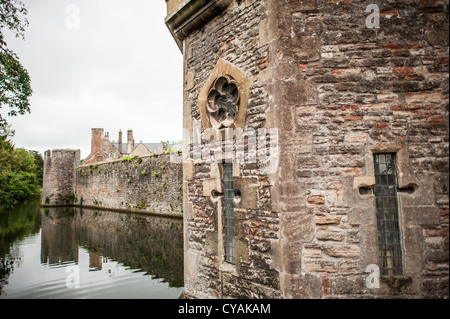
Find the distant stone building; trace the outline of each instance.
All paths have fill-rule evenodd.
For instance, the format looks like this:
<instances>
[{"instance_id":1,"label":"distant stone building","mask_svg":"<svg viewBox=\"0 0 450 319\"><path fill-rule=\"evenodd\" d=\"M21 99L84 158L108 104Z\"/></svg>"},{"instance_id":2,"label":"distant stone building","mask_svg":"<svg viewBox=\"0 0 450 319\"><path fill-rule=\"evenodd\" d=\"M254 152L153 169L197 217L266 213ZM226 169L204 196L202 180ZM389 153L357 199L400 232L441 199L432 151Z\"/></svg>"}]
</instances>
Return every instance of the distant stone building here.
<instances>
[{"instance_id":1,"label":"distant stone building","mask_svg":"<svg viewBox=\"0 0 450 319\"><path fill-rule=\"evenodd\" d=\"M100 128L92 128L91 147L91 153L82 163L81 165L90 164L119 159L128 156L145 156L153 154L151 153L158 154L164 152L170 147L175 148L181 148L181 146L174 144L170 144L162 142L158 143L143 143L142 141L136 145L134 139L133 132L130 128L127 132L127 143L122 143L122 131L120 130L118 134L118 139L116 142L109 139L109 132L104 133L104 129Z\"/></svg>"},{"instance_id":2,"label":"distant stone building","mask_svg":"<svg viewBox=\"0 0 450 319\"><path fill-rule=\"evenodd\" d=\"M448 1L374 0L167 0L166 23L184 56L183 157L185 295L200 298L448 298L449 266L449 201L448 194L449 88Z\"/></svg>"}]
</instances>

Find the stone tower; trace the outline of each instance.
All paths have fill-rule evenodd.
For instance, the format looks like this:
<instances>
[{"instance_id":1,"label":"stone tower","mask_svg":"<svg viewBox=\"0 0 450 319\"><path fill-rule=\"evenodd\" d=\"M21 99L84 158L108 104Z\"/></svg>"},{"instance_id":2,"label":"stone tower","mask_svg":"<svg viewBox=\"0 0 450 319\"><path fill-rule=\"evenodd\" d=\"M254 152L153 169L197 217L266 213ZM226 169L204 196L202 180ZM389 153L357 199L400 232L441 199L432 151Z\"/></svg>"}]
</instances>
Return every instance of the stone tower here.
<instances>
[{"instance_id":1,"label":"stone tower","mask_svg":"<svg viewBox=\"0 0 450 319\"><path fill-rule=\"evenodd\" d=\"M74 150L64 149L62 150L49 150L44 153L43 189L42 194L42 203L49 206L68 205L73 204L75 199L76 177L76 168L80 163L80 150Z\"/></svg>"},{"instance_id":2,"label":"stone tower","mask_svg":"<svg viewBox=\"0 0 450 319\"><path fill-rule=\"evenodd\" d=\"M445 298L448 294L448 71L448 1L416 1L260 0L167 0L166 23L184 56L184 189L185 295L203 298L241 297L254 298L361 298L390 296Z\"/></svg>"}]
</instances>

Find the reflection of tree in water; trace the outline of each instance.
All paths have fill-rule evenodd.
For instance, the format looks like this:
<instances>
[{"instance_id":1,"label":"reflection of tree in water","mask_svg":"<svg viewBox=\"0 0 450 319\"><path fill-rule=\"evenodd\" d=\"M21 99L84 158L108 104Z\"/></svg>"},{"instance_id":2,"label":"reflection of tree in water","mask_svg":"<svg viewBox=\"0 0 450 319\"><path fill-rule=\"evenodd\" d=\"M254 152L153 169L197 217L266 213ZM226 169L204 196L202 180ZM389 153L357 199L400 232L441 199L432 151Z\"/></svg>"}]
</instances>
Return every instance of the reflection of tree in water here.
<instances>
[{"instance_id":1,"label":"reflection of tree in water","mask_svg":"<svg viewBox=\"0 0 450 319\"><path fill-rule=\"evenodd\" d=\"M40 209L39 204L34 209L29 207L22 210L16 210L10 213L0 212L0 293L7 282L9 275L22 263L22 256L19 250L21 239L36 233L42 228L41 237L41 263L51 265L78 261L78 246L84 246L90 253L90 271L101 269L105 259L115 261L133 269L144 271L148 275L168 283L170 287L183 287L183 241L182 220L178 219L146 215L112 212L75 208L50 208Z\"/></svg>"},{"instance_id":2,"label":"reflection of tree in water","mask_svg":"<svg viewBox=\"0 0 450 319\"><path fill-rule=\"evenodd\" d=\"M10 248L9 254L5 255L0 258L0 295L2 295L2 291L4 286L8 284L9 275L13 272L15 268L20 266L23 262L23 255L19 249L18 245L13 244Z\"/></svg>"},{"instance_id":3,"label":"reflection of tree in water","mask_svg":"<svg viewBox=\"0 0 450 319\"><path fill-rule=\"evenodd\" d=\"M18 267L23 261L23 257L18 245L16 243L29 236L40 231L40 207L39 202L34 202L32 203L27 203L13 210L0 210L0 296L2 293L2 289L8 280L9 274L13 272L15 267Z\"/></svg>"}]
</instances>

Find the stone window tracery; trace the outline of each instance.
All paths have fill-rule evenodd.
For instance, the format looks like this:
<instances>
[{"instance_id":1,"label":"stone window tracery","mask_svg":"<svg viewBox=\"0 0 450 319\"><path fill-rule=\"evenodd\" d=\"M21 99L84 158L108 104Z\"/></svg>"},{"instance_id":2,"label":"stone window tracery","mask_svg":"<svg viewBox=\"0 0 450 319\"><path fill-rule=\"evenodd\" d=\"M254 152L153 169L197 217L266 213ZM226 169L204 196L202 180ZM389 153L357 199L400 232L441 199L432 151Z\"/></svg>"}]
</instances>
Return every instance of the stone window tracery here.
<instances>
[{"instance_id":1,"label":"stone window tracery","mask_svg":"<svg viewBox=\"0 0 450 319\"><path fill-rule=\"evenodd\" d=\"M223 59L220 58L214 69L203 85L199 93L198 100L199 107L202 124L205 130L210 129L217 131L224 131L227 129L234 129L243 130L245 125L251 79L249 75L235 66Z\"/></svg>"},{"instance_id":2,"label":"stone window tracery","mask_svg":"<svg viewBox=\"0 0 450 319\"><path fill-rule=\"evenodd\" d=\"M218 129L231 127L233 124L236 116L239 111L240 96L238 86L235 80L230 76L227 75L219 77L214 81L209 90L207 100L207 112L210 122L213 127Z\"/></svg>"}]
</instances>

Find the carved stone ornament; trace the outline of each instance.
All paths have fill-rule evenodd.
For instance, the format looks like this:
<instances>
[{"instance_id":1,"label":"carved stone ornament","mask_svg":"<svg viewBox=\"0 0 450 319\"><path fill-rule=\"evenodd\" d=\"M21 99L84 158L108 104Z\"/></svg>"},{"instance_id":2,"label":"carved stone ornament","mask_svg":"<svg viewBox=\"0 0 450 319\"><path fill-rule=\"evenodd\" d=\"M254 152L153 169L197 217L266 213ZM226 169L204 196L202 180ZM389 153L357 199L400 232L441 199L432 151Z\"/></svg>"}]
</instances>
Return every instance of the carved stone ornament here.
<instances>
[{"instance_id":1,"label":"carved stone ornament","mask_svg":"<svg viewBox=\"0 0 450 319\"><path fill-rule=\"evenodd\" d=\"M204 85L199 94L199 104L203 127L206 129L211 128L219 130L229 128L244 128L247 108L250 82L250 78L246 74L223 59L220 59L209 78Z\"/></svg>"},{"instance_id":2,"label":"carved stone ornament","mask_svg":"<svg viewBox=\"0 0 450 319\"><path fill-rule=\"evenodd\" d=\"M232 126L237 113L238 113L239 107L240 95L238 87L235 80L230 76L225 75L220 77L215 80L209 91L207 101L207 115L212 126L216 128L228 128Z\"/></svg>"}]
</instances>

